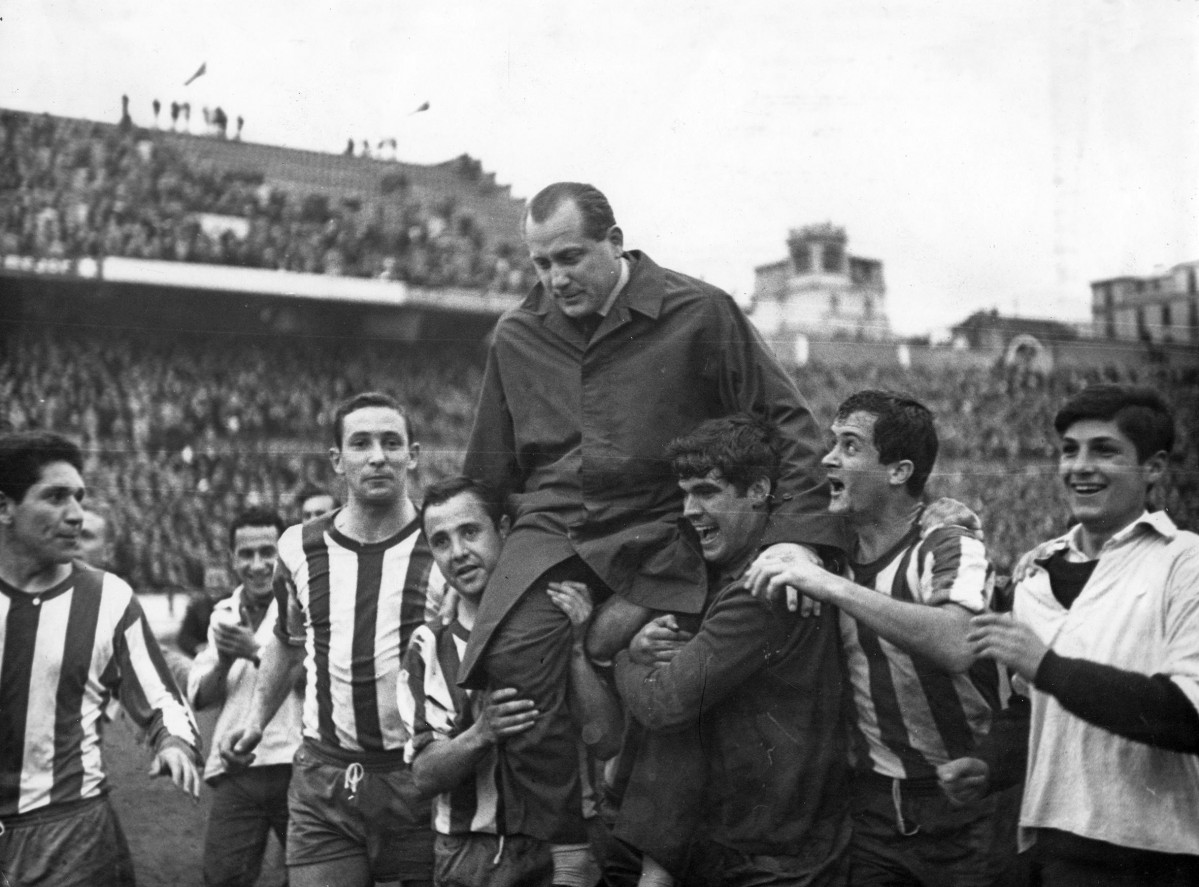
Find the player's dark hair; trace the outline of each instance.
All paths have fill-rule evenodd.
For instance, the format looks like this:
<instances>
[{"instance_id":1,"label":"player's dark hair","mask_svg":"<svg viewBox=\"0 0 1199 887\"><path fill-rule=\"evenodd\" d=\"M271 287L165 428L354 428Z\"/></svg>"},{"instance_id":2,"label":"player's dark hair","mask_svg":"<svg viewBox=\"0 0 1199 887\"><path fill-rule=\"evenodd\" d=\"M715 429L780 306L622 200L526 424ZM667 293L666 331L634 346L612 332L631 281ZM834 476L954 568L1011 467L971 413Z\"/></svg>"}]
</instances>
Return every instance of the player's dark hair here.
<instances>
[{"instance_id":1,"label":"player's dark hair","mask_svg":"<svg viewBox=\"0 0 1199 887\"><path fill-rule=\"evenodd\" d=\"M415 443L416 435L413 423L408 413L394 397L382 391L369 391L354 395L339 404L334 415L333 434L335 447L341 449L345 417L356 410L372 407L382 407L392 409L398 412L404 421L409 444Z\"/></svg>"},{"instance_id":2,"label":"player's dark hair","mask_svg":"<svg viewBox=\"0 0 1199 887\"><path fill-rule=\"evenodd\" d=\"M246 527L274 527L281 536L285 529L285 523L278 513L270 509L256 506L244 510L234 518L229 527L228 536L230 549L234 549L236 532L240 529Z\"/></svg>"},{"instance_id":3,"label":"player's dark hair","mask_svg":"<svg viewBox=\"0 0 1199 887\"><path fill-rule=\"evenodd\" d=\"M76 443L60 435L43 431L25 431L0 434L0 491L17 503L21 502L30 488L40 480L44 467L49 464L62 461L71 465L81 473L83 469L82 452Z\"/></svg>"},{"instance_id":4,"label":"player's dark hair","mask_svg":"<svg viewBox=\"0 0 1199 887\"><path fill-rule=\"evenodd\" d=\"M490 484L462 475L458 475L443 479L426 487L419 514L422 528L427 510L431 507L443 504L460 495L466 494L474 496L497 529L506 511L506 504L502 495Z\"/></svg>"},{"instance_id":5,"label":"player's dark hair","mask_svg":"<svg viewBox=\"0 0 1199 887\"><path fill-rule=\"evenodd\" d=\"M740 413L729 416L705 421L692 431L670 442L665 451L676 477L681 480L703 477L716 470L722 478L732 484L738 496L744 496L752 483L763 478L768 480L772 493L780 473L782 440L777 427L765 419L746 413Z\"/></svg>"},{"instance_id":6,"label":"player's dark hair","mask_svg":"<svg viewBox=\"0 0 1199 887\"><path fill-rule=\"evenodd\" d=\"M1063 436L1070 426L1079 421L1086 420L1114 421L1117 427L1135 446L1138 462L1142 463L1159 452L1170 453L1173 448L1175 433L1173 413L1166 401L1151 388L1104 383L1089 386L1066 401L1054 418L1054 427L1059 436Z\"/></svg>"},{"instance_id":7,"label":"player's dark hair","mask_svg":"<svg viewBox=\"0 0 1199 887\"><path fill-rule=\"evenodd\" d=\"M332 499L334 508L338 507L340 503L336 495L324 488L313 485L305 485L295 497L295 503L302 507L303 503L310 499L318 497L327 496Z\"/></svg>"},{"instance_id":8,"label":"player's dark hair","mask_svg":"<svg viewBox=\"0 0 1199 887\"><path fill-rule=\"evenodd\" d=\"M558 182L545 187L527 203L526 216L538 223L545 222L563 203L573 202L579 209L583 222L583 234L591 240L600 241L606 239L609 231L616 223L613 211L605 195L592 185L578 182Z\"/></svg>"},{"instance_id":9,"label":"player's dark hair","mask_svg":"<svg viewBox=\"0 0 1199 887\"><path fill-rule=\"evenodd\" d=\"M905 484L906 491L913 497L921 497L936 460L939 446L933 415L930 410L917 400L905 394L891 391L868 389L854 393L840 405L835 418L839 423L857 412L872 414L875 418L873 433L873 444L878 451L880 464L885 465L904 460L912 462L913 470Z\"/></svg>"}]
</instances>

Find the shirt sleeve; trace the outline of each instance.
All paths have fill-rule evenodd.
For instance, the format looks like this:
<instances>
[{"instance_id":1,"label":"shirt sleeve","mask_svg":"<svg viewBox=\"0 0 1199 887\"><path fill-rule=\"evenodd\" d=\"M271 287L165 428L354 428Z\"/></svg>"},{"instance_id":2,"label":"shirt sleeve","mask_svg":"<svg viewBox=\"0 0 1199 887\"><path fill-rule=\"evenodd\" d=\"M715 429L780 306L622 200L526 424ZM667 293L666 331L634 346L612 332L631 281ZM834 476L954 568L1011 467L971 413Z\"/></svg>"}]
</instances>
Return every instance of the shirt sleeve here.
<instances>
[{"instance_id":1,"label":"shirt sleeve","mask_svg":"<svg viewBox=\"0 0 1199 887\"><path fill-rule=\"evenodd\" d=\"M981 613L989 606L994 576L989 566L984 545L963 527L945 526L934 529L921 544L919 551L921 574L919 586L922 602L934 606L950 603L956 604L973 613Z\"/></svg>"},{"instance_id":2,"label":"shirt sleeve","mask_svg":"<svg viewBox=\"0 0 1199 887\"><path fill-rule=\"evenodd\" d=\"M728 413L744 411L767 418L779 427L783 444L781 471L775 493L776 502L762 544L766 546L780 542L792 542L847 550L847 538L842 519L827 512L829 497L827 478L820 461L825 451L823 433L795 383L771 351L757 330L727 294L721 299L717 322L720 328L714 341L721 343L718 388L724 410Z\"/></svg>"},{"instance_id":3,"label":"shirt sleeve","mask_svg":"<svg viewBox=\"0 0 1199 887\"><path fill-rule=\"evenodd\" d=\"M200 736L191 711L172 677L168 666L135 595L129 590L129 601L115 629L113 641L113 663L120 700L131 720L146 733L148 741L157 752L169 744L182 745L191 753L198 764L202 762ZM116 577L106 577L107 582Z\"/></svg>"},{"instance_id":4,"label":"shirt sleeve","mask_svg":"<svg viewBox=\"0 0 1199 887\"><path fill-rule=\"evenodd\" d=\"M397 687L397 701L400 713L409 738L405 747L405 759L410 764L420 751L432 742L457 735L456 721L457 713L453 705L451 691L437 656L437 637L427 626L421 626L414 632L404 659Z\"/></svg>"},{"instance_id":5,"label":"shirt sleeve","mask_svg":"<svg viewBox=\"0 0 1199 887\"><path fill-rule=\"evenodd\" d=\"M187 701L194 708L197 704L196 699L201 685L206 676L218 667L218 655L215 643L215 635L212 616L210 616L207 628L207 643L204 649L197 654L188 673L187 690ZM224 601L216 605L212 611L214 615L223 607Z\"/></svg>"},{"instance_id":6,"label":"shirt sleeve","mask_svg":"<svg viewBox=\"0 0 1199 887\"><path fill-rule=\"evenodd\" d=\"M277 604L277 617L274 632L281 640L291 646L304 646L306 642L305 619L291 571L280 558L277 567L274 582L274 593Z\"/></svg>"},{"instance_id":7,"label":"shirt sleeve","mask_svg":"<svg viewBox=\"0 0 1199 887\"><path fill-rule=\"evenodd\" d=\"M1193 544L1183 549L1175 559L1167 579L1166 610L1166 657L1162 670L1187 698L1195 709L1199 710L1199 542L1187 534Z\"/></svg>"},{"instance_id":8,"label":"shirt sleeve","mask_svg":"<svg viewBox=\"0 0 1199 887\"><path fill-rule=\"evenodd\" d=\"M1058 700L1065 709L1086 721L1125 738L1175 752L1199 754L1199 712L1180 688L1165 674L1145 675L1082 659L1062 657L1050 650L1042 660L1034 680L1035 686Z\"/></svg>"},{"instance_id":9,"label":"shirt sleeve","mask_svg":"<svg viewBox=\"0 0 1199 887\"><path fill-rule=\"evenodd\" d=\"M772 651L778 647L797 616L770 610L744 588L725 589L713 604L696 634L670 662L655 667L635 664L624 649L615 659L617 687L629 711L650 730L665 731L682 729L697 721L704 712L724 699L753 675L767 666Z\"/></svg>"}]
</instances>

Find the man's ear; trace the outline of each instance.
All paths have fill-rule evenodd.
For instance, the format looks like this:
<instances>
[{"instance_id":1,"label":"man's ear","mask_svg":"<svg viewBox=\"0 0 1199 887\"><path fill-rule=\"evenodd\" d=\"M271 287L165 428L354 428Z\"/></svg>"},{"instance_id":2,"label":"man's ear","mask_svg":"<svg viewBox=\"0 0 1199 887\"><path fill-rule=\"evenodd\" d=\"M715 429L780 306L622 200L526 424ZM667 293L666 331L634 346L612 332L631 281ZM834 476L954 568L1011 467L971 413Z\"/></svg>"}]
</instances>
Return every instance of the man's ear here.
<instances>
[{"instance_id":1,"label":"man's ear","mask_svg":"<svg viewBox=\"0 0 1199 887\"><path fill-rule=\"evenodd\" d=\"M0 524L7 525L12 525L13 500L7 494L0 492Z\"/></svg>"},{"instance_id":2,"label":"man's ear","mask_svg":"<svg viewBox=\"0 0 1199 887\"><path fill-rule=\"evenodd\" d=\"M1155 486L1163 477L1167 469L1169 461L1169 455L1164 451L1158 451L1146 459L1141 466L1144 472L1147 483L1151 486Z\"/></svg>"},{"instance_id":3,"label":"man's ear","mask_svg":"<svg viewBox=\"0 0 1199 887\"><path fill-rule=\"evenodd\" d=\"M769 478L761 477L754 480L747 489L747 495L753 502L755 506L768 503L771 491L771 483Z\"/></svg>"},{"instance_id":4,"label":"man's ear","mask_svg":"<svg viewBox=\"0 0 1199 887\"><path fill-rule=\"evenodd\" d=\"M511 528L511 519L507 514L501 515L501 517L497 527L501 540L505 540Z\"/></svg>"},{"instance_id":5,"label":"man's ear","mask_svg":"<svg viewBox=\"0 0 1199 887\"><path fill-rule=\"evenodd\" d=\"M341 457L341 449L335 446L329 448L329 458L334 471L338 475L344 475Z\"/></svg>"},{"instance_id":6,"label":"man's ear","mask_svg":"<svg viewBox=\"0 0 1199 887\"><path fill-rule=\"evenodd\" d=\"M909 460L899 460L888 466L888 480L891 486L903 486L914 473L914 464Z\"/></svg>"},{"instance_id":7,"label":"man's ear","mask_svg":"<svg viewBox=\"0 0 1199 887\"><path fill-rule=\"evenodd\" d=\"M413 470L417 467L420 451L420 444L417 442L410 443L408 448L409 454L409 459L408 470Z\"/></svg>"},{"instance_id":8,"label":"man's ear","mask_svg":"<svg viewBox=\"0 0 1199 887\"><path fill-rule=\"evenodd\" d=\"M613 225L608 231L605 239L617 249L618 253L623 253L623 233L621 228L617 225Z\"/></svg>"}]
</instances>

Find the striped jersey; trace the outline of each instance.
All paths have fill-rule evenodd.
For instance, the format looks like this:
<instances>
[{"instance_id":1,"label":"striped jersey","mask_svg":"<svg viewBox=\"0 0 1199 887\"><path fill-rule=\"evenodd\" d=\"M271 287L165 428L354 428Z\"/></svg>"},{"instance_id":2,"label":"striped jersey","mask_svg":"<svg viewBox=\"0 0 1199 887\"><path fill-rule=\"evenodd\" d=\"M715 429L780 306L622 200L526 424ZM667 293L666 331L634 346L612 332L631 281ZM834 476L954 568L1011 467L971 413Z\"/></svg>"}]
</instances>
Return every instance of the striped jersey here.
<instances>
[{"instance_id":1,"label":"striped jersey","mask_svg":"<svg viewBox=\"0 0 1199 887\"><path fill-rule=\"evenodd\" d=\"M978 660L967 673L949 674L925 657L904 651L843 611L839 619L856 714L853 747L855 767L893 778L925 778L934 776L937 765L970 754L990 728L992 713L1000 707L1000 677L994 661ZM922 539L917 524L895 548L871 564L851 564L852 577L858 584L900 600L930 606L956 604L975 614L984 611L990 604L992 577L983 544L959 526L938 527Z\"/></svg>"},{"instance_id":2,"label":"striped jersey","mask_svg":"<svg viewBox=\"0 0 1199 887\"><path fill-rule=\"evenodd\" d=\"M137 599L128 584L115 575L77 563L64 581L40 594L29 594L0 581L0 819L53 805L99 796L108 789L101 751L101 715L110 698L117 696L132 721L145 731L156 752L171 743L186 747L199 763L199 736L191 713L176 685Z\"/></svg>"},{"instance_id":3,"label":"striped jersey","mask_svg":"<svg viewBox=\"0 0 1199 887\"><path fill-rule=\"evenodd\" d=\"M454 738L472 727L480 713L486 691L467 691L457 685L456 676L470 634L456 619L449 627L427 626L419 628L405 657L399 700L401 711L410 736L406 749L406 759L410 764L420 750L437 740ZM465 778L450 791L440 794L433 800L433 829L440 834L496 833L500 802L497 781L498 747L492 744L475 764L472 778Z\"/></svg>"},{"instance_id":4,"label":"striped jersey","mask_svg":"<svg viewBox=\"0 0 1199 887\"><path fill-rule=\"evenodd\" d=\"M334 527L335 511L304 524L288 528L279 541L281 603L276 631L287 642L305 648L306 685L302 719L304 737L343 751L402 751L408 738L397 705L397 688L403 655L415 630L435 616L444 593L444 583L417 519L394 536L381 542L363 543L349 538Z\"/></svg>"}]
</instances>

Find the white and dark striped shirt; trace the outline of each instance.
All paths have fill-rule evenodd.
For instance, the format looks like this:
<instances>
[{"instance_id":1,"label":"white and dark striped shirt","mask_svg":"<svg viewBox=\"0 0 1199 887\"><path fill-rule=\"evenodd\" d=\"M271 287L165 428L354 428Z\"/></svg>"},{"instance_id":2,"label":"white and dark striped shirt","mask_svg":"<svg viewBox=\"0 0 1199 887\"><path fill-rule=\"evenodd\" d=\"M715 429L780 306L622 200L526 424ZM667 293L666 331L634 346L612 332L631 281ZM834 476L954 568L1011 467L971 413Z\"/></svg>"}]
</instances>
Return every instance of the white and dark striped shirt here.
<instances>
[{"instance_id":1,"label":"white and dark striped shirt","mask_svg":"<svg viewBox=\"0 0 1199 887\"><path fill-rule=\"evenodd\" d=\"M971 753L990 728L992 713L1000 707L1000 677L994 662L980 659L967 673L951 674L919 654L909 654L845 612L840 615L843 644L851 682L856 713L853 748L856 767L893 778L928 778L934 776L936 766ZM990 605L992 578L983 544L961 527L940 527L921 540L915 524L908 536L891 551L873 563L850 566L855 582L898 600L930 606L956 604L976 614Z\"/></svg>"},{"instance_id":2,"label":"white and dark striped shirt","mask_svg":"<svg viewBox=\"0 0 1199 887\"><path fill-rule=\"evenodd\" d=\"M334 528L334 512L285 531L279 542L281 573L288 604L281 607L277 634L293 645L304 645L307 680L303 710L303 737L342 751L402 751L408 738L395 700L403 655L415 630L437 615L445 585L417 519L386 541L359 543Z\"/></svg>"},{"instance_id":3,"label":"white and dark striped shirt","mask_svg":"<svg viewBox=\"0 0 1199 887\"><path fill-rule=\"evenodd\" d=\"M147 732L147 739L156 751L172 743L186 748L199 761L199 737L192 714L176 686L135 595L126 582L111 574L76 563L66 580L44 592L32 595L0 581L0 819L52 805L99 796L108 790L101 752L101 715L111 696L117 696L132 721Z\"/></svg>"},{"instance_id":4,"label":"white and dark striped shirt","mask_svg":"<svg viewBox=\"0 0 1199 887\"><path fill-rule=\"evenodd\" d=\"M399 703L410 737L406 750L406 759L410 764L420 751L435 741L453 739L469 729L479 717L486 692L465 690L457 685L456 677L470 633L456 620L449 627L427 626L417 629L404 662L403 678L400 688ZM432 805L434 830L442 834L496 833L500 801L497 781L498 747L492 746L454 788L435 797Z\"/></svg>"}]
</instances>

